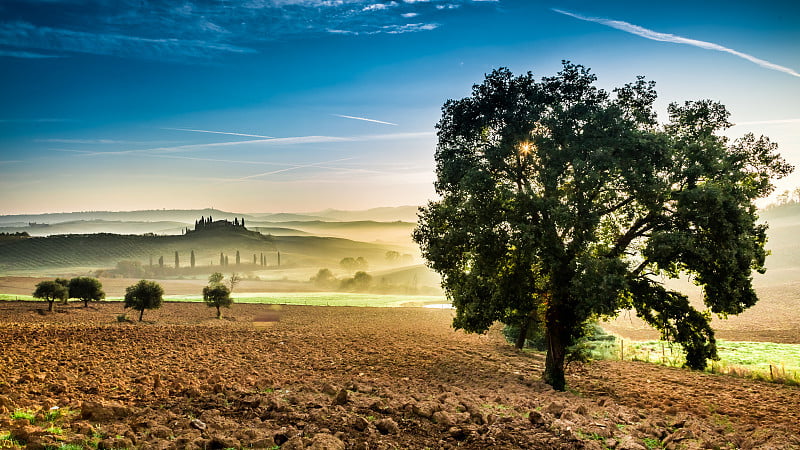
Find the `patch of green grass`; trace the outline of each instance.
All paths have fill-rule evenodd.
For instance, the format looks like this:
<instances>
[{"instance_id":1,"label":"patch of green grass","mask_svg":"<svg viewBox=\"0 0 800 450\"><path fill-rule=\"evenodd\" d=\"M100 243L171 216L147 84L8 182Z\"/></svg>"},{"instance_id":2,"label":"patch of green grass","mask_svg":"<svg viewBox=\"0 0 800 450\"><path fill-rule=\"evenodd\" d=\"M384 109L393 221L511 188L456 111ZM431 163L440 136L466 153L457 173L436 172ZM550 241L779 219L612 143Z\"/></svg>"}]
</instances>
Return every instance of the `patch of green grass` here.
<instances>
[{"instance_id":1,"label":"patch of green grass","mask_svg":"<svg viewBox=\"0 0 800 450\"><path fill-rule=\"evenodd\" d=\"M83 450L84 446L77 444L63 444L57 449L62 450Z\"/></svg>"},{"instance_id":2,"label":"patch of green grass","mask_svg":"<svg viewBox=\"0 0 800 450\"><path fill-rule=\"evenodd\" d=\"M577 430L576 433L579 438L583 440L595 440L603 442L605 441L605 438L604 438L597 433L596 432L586 433L581 430Z\"/></svg>"},{"instance_id":3,"label":"patch of green grass","mask_svg":"<svg viewBox=\"0 0 800 450\"><path fill-rule=\"evenodd\" d=\"M717 346L720 361L712 361L706 370L710 372L790 385L800 386L800 344L787 344L763 342L740 342L719 340ZM636 341L618 340L614 343L603 342L593 343L590 353L593 359L620 359L649 362L675 367L682 367L685 362L685 354L680 345L663 341Z\"/></svg>"},{"instance_id":4,"label":"patch of green grass","mask_svg":"<svg viewBox=\"0 0 800 450\"><path fill-rule=\"evenodd\" d=\"M24 444L20 441L14 438L8 431L4 434L0 434L0 448L6 448L16 446L23 446Z\"/></svg>"},{"instance_id":5,"label":"patch of green grass","mask_svg":"<svg viewBox=\"0 0 800 450\"><path fill-rule=\"evenodd\" d=\"M62 428L57 426L52 426L47 428L46 427L45 431L51 434L58 435L62 435L64 432Z\"/></svg>"},{"instance_id":6,"label":"patch of green grass","mask_svg":"<svg viewBox=\"0 0 800 450\"><path fill-rule=\"evenodd\" d=\"M643 439L643 443L648 450L656 449L660 449L664 448L663 444L659 439L655 438L649 438L649 437Z\"/></svg>"},{"instance_id":7,"label":"patch of green grass","mask_svg":"<svg viewBox=\"0 0 800 450\"><path fill-rule=\"evenodd\" d=\"M235 303L275 304L288 305L331 306L387 307L399 307L409 303L422 304L438 304L445 303L444 297L438 296L419 296L375 294L323 292L314 292L312 293L245 293L237 294L234 298ZM163 300L172 301L201 302L203 297L196 295L165 295Z\"/></svg>"},{"instance_id":8,"label":"patch of green grass","mask_svg":"<svg viewBox=\"0 0 800 450\"><path fill-rule=\"evenodd\" d=\"M30 295L5 294L0 294L0 301L15 301L19 300L22 301L30 301L35 299Z\"/></svg>"},{"instance_id":9,"label":"patch of green grass","mask_svg":"<svg viewBox=\"0 0 800 450\"><path fill-rule=\"evenodd\" d=\"M29 420L30 424L34 424L36 420L36 413L32 411L26 410L16 410L10 414L10 418L14 420L22 419Z\"/></svg>"}]
</instances>

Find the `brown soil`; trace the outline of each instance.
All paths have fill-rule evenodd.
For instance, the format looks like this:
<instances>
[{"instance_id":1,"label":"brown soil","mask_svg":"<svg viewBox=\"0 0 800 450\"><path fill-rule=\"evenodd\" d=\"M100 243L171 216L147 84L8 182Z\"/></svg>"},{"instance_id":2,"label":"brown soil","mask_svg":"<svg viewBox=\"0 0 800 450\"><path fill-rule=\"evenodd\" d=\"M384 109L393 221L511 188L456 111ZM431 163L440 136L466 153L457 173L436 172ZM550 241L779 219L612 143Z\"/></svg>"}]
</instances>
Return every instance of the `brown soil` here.
<instances>
[{"instance_id":1,"label":"brown soil","mask_svg":"<svg viewBox=\"0 0 800 450\"><path fill-rule=\"evenodd\" d=\"M67 443L102 448L311 448L593 448L642 449L659 445L670 448L800 448L800 389L631 362L606 362L571 367L568 376L569 393L554 392L541 382L542 355L516 352L493 330L487 335L469 335L451 330L452 311L415 308L274 307L241 303L223 311L223 320L213 319L215 311L196 303L166 303L162 309L144 312L145 323L118 323L115 316L123 312L120 303L57 306L57 312L46 313L41 302L1 302L0 311L0 436L10 432L15 441L0 440L0 447L26 443L30 449ZM11 413L20 410L39 411L33 425L26 419L11 420ZM51 407L60 407L61 417L45 417Z\"/></svg>"}]
</instances>

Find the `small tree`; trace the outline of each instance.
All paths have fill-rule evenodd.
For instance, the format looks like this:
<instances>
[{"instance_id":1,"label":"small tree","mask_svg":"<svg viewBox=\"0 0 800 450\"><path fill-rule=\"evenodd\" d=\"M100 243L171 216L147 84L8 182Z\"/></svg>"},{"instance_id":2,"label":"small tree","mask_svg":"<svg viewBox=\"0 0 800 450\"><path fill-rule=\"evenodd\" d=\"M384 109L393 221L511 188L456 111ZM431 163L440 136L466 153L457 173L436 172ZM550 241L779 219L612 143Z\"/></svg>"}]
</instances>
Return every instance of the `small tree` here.
<instances>
[{"instance_id":1,"label":"small tree","mask_svg":"<svg viewBox=\"0 0 800 450\"><path fill-rule=\"evenodd\" d=\"M68 280L64 278L57 277L54 281L68 289L69 289L69 280ZM62 299L62 302L65 306L68 302L68 300L69 296L66 298Z\"/></svg>"},{"instance_id":2,"label":"small tree","mask_svg":"<svg viewBox=\"0 0 800 450\"><path fill-rule=\"evenodd\" d=\"M233 292L235 288L239 283L242 279L242 278L238 273L234 272L229 276L228 281L229 291Z\"/></svg>"},{"instance_id":3,"label":"small tree","mask_svg":"<svg viewBox=\"0 0 800 450\"><path fill-rule=\"evenodd\" d=\"M224 266L225 264L225 257L223 253L221 251L219 260L220 262L220 266Z\"/></svg>"},{"instance_id":4,"label":"small tree","mask_svg":"<svg viewBox=\"0 0 800 450\"><path fill-rule=\"evenodd\" d=\"M323 268L318 271L316 275L311 277L310 280L316 287L324 289L329 289L335 286L337 282L337 280L333 273L327 268Z\"/></svg>"},{"instance_id":5,"label":"small tree","mask_svg":"<svg viewBox=\"0 0 800 450\"><path fill-rule=\"evenodd\" d=\"M158 260L159 268L163 268L164 266L164 260L163 256L160 256Z\"/></svg>"},{"instance_id":6,"label":"small tree","mask_svg":"<svg viewBox=\"0 0 800 450\"><path fill-rule=\"evenodd\" d=\"M203 288L203 298L208 307L216 307L217 311L217 319L221 319L221 313L220 308L223 307L229 308L233 301L230 295L231 292L226 285L219 283L213 283Z\"/></svg>"},{"instance_id":7,"label":"small tree","mask_svg":"<svg viewBox=\"0 0 800 450\"><path fill-rule=\"evenodd\" d=\"M76 298L82 300L84 303L84 307L88 307L89 301L98 301L105 298L105 293L102 289L102 284L98 279L90 277L75 277L70 280L68 286L70 298Z\"/></svg>"},{"instance_id":8,"label":"small tree","mask_svg":"<svg viewBox=\"0 0 800 450\"><path fill-rule=\"evenodd\" d=\"M37 284L35 290L32 295L34 297L46 300L49 304L48 312L53 310L53 303L57 300L66 300L68 297L68 291L67 287L55 281L47 280L49 281L43 281Z\"/></svg>"},{"instance_id":9,"label":"small tree","mask_svg":"<svg viewBox=\"0 0 800 450\"><path fill-rule=\"evenodd\" d=\"M163 289L157 282L145 280L140 280L137 284L127 287L124 299L125 308L131 308L140 311L139 321L142 321L144 309L157 309L161 307L163 300Z\"/></svg>"},{"instance_id":10,"label":"small tree","mask_svg":"<svg viewBox=\"0 0 800 450\"><path fill-rule=\"evenodd\" d=\"M179 265L179 256L178 251L176 251L174 253L175 267L177 270L180 266Z\"/></svg>"},{"instance_id":11,"label":"small tree","mask_svg":"<svg viewBox=\"0 0 800 450\"><path fill-rule=\"evenodd\" d=\"M237 266L240 265L240 253L237 249L236 254L235 261Z\"/></svg>"},{"instance_id":12,"label":"small tree","mask_svg":"<svg viewBox=\"0 0 800 450\"><path fill-rule=\"evenodd\" d=\"M388 262L393 264L397 263L400 259L400 253L396 251L387 251L385 255L386 259Z\"/></svg>"},{"instance_id":13,"label":"small tree","mask_svg":"<svg viewBox=\"0 0 800 450\"><path fill-rule=\"evenodd\" d=\"M191 250L190 255L190 264L191 268L194 268L196 263L195 254L193 250Z\"/></svg>"},{"instance_id":14,"label":"small tree","mask_svg":"<svg viewBox=\"0 0 800 450\"><path fill-rule=\"evenodd\" d=\"M215 272L210 275L208 279L209 285L214 284L220 284L224 278L223 274L219 272Z\"/></svg>"}]
</instances>

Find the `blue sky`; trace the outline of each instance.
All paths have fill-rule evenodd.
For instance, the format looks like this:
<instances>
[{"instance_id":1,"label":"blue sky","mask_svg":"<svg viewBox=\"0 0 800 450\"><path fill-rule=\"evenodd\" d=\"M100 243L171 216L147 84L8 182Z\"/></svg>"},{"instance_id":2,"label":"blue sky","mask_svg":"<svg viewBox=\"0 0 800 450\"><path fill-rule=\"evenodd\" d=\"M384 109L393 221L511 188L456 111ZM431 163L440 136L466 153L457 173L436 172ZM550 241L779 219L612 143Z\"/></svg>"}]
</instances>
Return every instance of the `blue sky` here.
<instances>
[{"instance_id":1,"label":"blue sky","mask_svg":"<svg viewBox=\"0 0 800 450\"><path fill-rule=\"evenodd\" d=\"M433 196L434 125L447 98L461 98L492 69L505 66L516 72L531 71L538 77L554 75L563 58L591 67L601 87L612 89L643 75L657 82L661 117L669 102L705 98L722 101L733 113L732 137L749 131L770 136L790 162L800 167L800 5L796 2L637 2L421 0L370 1L354 0L235 0L193 1L139 0L2 0L0 12L0 214L67 211L213 207L240 212L312 211L327 208L355 209L423 203ZM780 182L780 190L800 186L800 174Z\"/></svg>"}]
</instances>

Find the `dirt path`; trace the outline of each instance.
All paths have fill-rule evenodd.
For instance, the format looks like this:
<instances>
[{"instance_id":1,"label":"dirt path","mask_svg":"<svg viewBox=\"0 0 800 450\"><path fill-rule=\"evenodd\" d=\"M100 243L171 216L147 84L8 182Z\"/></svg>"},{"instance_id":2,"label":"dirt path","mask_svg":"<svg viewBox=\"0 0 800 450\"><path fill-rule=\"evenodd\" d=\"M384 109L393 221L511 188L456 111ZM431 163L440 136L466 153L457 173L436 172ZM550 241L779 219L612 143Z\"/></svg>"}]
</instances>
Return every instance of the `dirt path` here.
<instances>
[{"instance_id":1,"label":"dirt path","mask_svg":"<svg viewBox=\"0 0 800 450\"><path fill-rule=\"evenodd\" d=\"M0 313L0 436L7 432L31 448L67 443L104 448L225 448L229 447L286 448L597 448L643 449L657 444L669 448L800 448L800 389L634 363L599 363L573 368L567 379L572 392L557 393L538 381L543 363L541 355L514 352L495 331L481 337L451 330L452 311L415 308L384 308L285 307L279 310L263 305L235 305L217 321L212 310L200 304L168 303L161 309L144 313L149 323L117 323L115 317L123 311L119 303L101 303L87 309L72 304L54 313L40 313L41 303L1 302ZM39 410L36 424L8 418L14 410ZM56 405L65 413L48 423L44 413ZM52 430L53 423L62 429L61 435Z\"/></svg>"}]
</instances>

